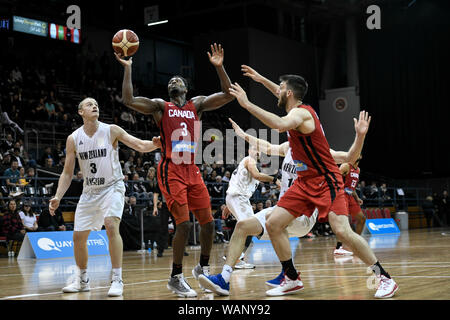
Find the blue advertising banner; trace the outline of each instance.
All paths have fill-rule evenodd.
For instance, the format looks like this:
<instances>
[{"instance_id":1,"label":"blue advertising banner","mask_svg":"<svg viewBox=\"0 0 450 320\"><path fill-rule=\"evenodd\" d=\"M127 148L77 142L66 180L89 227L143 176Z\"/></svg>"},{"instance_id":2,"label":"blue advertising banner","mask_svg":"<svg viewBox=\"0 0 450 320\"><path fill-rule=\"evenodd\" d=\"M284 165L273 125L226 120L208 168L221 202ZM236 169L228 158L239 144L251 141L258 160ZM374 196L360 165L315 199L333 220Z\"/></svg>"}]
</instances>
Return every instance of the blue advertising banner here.
<instances>
[{"instance_id":1,"label":"blue advertising banner","mask_svg":"<svg viewBox=\"0 0 450 320\"><path fill-rule=\"evenodd\" d=\"M392 218L386 218L384 219L367 219L366 222L366 227L367 229L370 233L375 235L380 234L387 234L400 233L400 230L395 222Z\"/></svg>"},{"instance_id":2,"label":"blue advertising banner","mask_svg":"<svg viewBox=\"0 0 450 320\"><path fill-rule=\"evenodd\" d=\"M39 259L60 258L73 257L73 231L57 231L55 232L34 232L26 233L23 243L18 256L18 259L34 258ZM108 242L106 230L102 230L100 231L91 231L87 241L89 256L96 255L109 255Z\"/></svg>"}]
</instances>

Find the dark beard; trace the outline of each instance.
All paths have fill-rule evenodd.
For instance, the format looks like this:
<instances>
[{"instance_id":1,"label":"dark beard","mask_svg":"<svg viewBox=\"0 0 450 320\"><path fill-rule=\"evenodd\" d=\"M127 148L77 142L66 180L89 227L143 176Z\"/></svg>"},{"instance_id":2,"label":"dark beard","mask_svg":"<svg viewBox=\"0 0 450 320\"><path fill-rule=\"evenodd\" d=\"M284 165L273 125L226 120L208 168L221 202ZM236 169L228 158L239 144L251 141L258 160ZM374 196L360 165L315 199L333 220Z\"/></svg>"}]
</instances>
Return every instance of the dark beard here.
<instances>
[{"instance_id":1,"label":"dark beard","mask_svg":"<svg viewBox=\"0 0 450 320\"><path fill-rule=\"evenodd\" d=\"M281 97L281 98L278 103L277 106L279 108L283 110L287 109L286 108L286 101L285 97Z\"/></svg>"}]
</instances>

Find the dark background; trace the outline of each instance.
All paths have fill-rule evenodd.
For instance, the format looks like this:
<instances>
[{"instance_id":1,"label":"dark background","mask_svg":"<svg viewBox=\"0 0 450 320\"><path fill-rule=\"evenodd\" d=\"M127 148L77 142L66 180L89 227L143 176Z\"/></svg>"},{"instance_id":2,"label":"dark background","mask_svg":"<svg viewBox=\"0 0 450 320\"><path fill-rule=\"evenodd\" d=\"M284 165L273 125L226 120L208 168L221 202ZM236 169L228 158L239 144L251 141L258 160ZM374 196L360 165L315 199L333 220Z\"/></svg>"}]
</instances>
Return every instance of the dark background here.
<instances>
[{"instance_id":1,"label":"dark background","mask_svg":"<svg viewBox=\"0 0 450 320\"><path fill-rule=\"evenodd\" d=\"M198 94L209 94L219 90L219 81L205 54L211 42L221 43L225 49L225 67L232 81L237 81L247 89L251 100L272 111L277 100L267 92L242 76L240 64L249 64L272 80L277 82L279 74L296 73L306 77L311 87L305 101L319 111L318 102L322 94L322 73L330 28L338 28L338 42L333 49L335 56L334 71L329 88L346 87L346 58L344 24L348 18L355 18L358 42L359 90L361 105L374 117L364 148L364 159L361 164L366 174L384 179L411 179L446 178L450 176L449 127L449 103L446 95L449 90L450 52L448 42L450 38L450 13L448 1L402 0L378 1L309 0L259 1L107 1L0 1L0 17L16 15L64 24L68 16L66 9L69 4L78 4L81 8L82 45L75 45L14 32L0 34L3 43L14 37L14 49L8 57L13 60L21 55L21 50L32 52L38 66L43 57L51 55L53 46L67 51L67 56L75 55L81 51L107 53L111 70L111 78L121 83L122 76L120 67L111 55L110 41L115 32L123 28L133 29L140 36L141 46L134 59L134 74L140 92L150 96L164 91L166 80L170 75L172 65L176 71L183 64L192 66L188 74L191 87L188 97ZM244 128L263 126L234 102L219 110L224 117L232 116ZM366 7L375 3L381 7L381 30L367 30L366 25ZM144 6L159 5L159 19L169 19L169 23L152 27L144 26ZM164 50L156 49L159 60L147 63L148 71L138 68L139 60L154 54L143 43L168 44ZM179 53L176 60L170 58L173 47ZM12 63L2 54L1 65ZM70 71L76 77L77 68Z\"/></svg>"}]
</instances>

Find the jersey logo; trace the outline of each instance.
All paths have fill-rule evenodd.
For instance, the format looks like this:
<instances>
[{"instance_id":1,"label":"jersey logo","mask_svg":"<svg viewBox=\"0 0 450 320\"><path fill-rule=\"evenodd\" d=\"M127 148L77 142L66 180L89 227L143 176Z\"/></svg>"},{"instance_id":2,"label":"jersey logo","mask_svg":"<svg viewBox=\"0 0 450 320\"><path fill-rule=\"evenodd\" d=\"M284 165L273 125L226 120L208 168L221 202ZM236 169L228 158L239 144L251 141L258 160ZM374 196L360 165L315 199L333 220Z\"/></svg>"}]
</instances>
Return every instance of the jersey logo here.
<instances>
[{"instance_id":1,"label":"jersey logo","mask_svg":"<svg viewBox=\"0 0 450 320\"><path fill-rule=\"evenodd\" d=\"M83 143L80 139L79 145L83 145Z\"/></svg>"},{"instance_id":2,"label":"jersey logo","mask_svg":"<svg viewBox=\"0 0 450 320\"><path fill-rule=\"evenodd\" d=\"M300 171L304 171L308 170L308 169L307 165L303 162L299 160L293 160L295 167L295 168L297 172Z\"/></svg>"},{"instance_id":3,"label":"jersey logo","mask_svg":"<svg viewBox=\"0 0 450 320\"><path fill-rule=\"evenodd\" d=\"M188 152L195 153L196 146L197 144L196 142L186 141L172 141L172 152Z\"/></svg>"}]
</instances>

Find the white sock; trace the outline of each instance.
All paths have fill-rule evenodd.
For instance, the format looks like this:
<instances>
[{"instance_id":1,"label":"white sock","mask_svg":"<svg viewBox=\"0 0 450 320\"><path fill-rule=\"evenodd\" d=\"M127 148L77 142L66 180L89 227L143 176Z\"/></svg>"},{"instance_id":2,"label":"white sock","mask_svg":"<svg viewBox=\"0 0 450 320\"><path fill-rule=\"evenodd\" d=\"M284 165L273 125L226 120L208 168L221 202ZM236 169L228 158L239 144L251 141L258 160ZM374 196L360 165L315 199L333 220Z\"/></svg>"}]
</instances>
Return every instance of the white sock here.
<instances>
[{"instance_id":1,"label":"white sock","mask_svg":"<svg viewBox=\"0 0 450 320\"><path fill-rule=\"evenodd\" d=\"M113 277L119 277L117 278L122 279L122 268L114 268L112 269Z\"/></svg>"},{"instance_id":2,"label":"white sock","mask_svg":"<svg viewBox=\"0 0 450 320\"><path fill-rule=\"evenodd\" d=\"M233 271L233 268L230 266L225 264L223 267L222 273L221 274L225 282L229 283L231 275Z\"/></svg>"},{"instance_id":3,"label":"white sock","mask_svg":"<svg viewBox=\"0 0 450 320\"><path fill-rule=\"evenodd\" d=\"M80 274L80 277L82 281L86 281L88 280L87 275L87 269L81 269L79 270Z\"/></svg>"}]
</instances>

